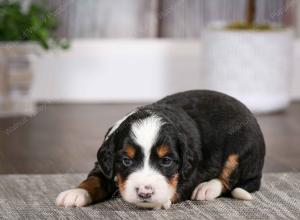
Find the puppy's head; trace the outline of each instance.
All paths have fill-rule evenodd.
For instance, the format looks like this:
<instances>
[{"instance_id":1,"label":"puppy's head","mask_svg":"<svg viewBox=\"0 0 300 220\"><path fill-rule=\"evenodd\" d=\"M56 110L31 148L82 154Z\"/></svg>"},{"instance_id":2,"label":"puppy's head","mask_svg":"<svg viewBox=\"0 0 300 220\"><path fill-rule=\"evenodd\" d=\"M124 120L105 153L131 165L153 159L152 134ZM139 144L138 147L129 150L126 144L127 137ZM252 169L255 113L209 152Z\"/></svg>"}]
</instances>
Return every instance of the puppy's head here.
<instances>
[{"instance_id":1,"label":"puppy's head","mask_svg":"<svg viewBox=\"0 0 300 220\"><path fill-rule=\"evenodd\" d=\"M182 140L179 140L180 135L174 126L155 114L147 112L141 113L136 112L117 122L108 133L105 140L98 153L98 160L103 173L108 178L113 178L117 181L122 198L126 201L141 207L150 208L157 208L176 198L176 191L179 181L185 171L181 170L187 168L184 164L189 162L185 160L187 151L183 149Z\"/></svg>"}]
</instances>

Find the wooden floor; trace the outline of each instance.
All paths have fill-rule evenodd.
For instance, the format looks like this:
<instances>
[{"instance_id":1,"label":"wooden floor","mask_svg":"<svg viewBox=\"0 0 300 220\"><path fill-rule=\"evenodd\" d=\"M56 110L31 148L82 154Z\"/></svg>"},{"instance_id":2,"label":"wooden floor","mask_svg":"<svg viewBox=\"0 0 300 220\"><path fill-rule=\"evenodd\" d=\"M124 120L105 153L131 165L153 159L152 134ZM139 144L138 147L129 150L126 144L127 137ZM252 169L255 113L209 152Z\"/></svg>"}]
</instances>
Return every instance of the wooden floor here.
<instances>
[{"instance_id":1,"label":"wooden floor","mask_svg":"<svg viewBox=\"0 0 300 220\"><path fill-rule=\"evenodd\" d=\"M39 112L36 116L29 118L18 118L0 119L0 174L19 173L67 173L88 172L93 166L93 164L96 160L96 152L101 143L107 128L123 115L138 105L136 104L91 104L87 105L79 104L54 104L50 105L40 105ZM258 119L266 139L267 149L266 161L264 171L269 172L294 171L300 171L300 102L292 105L285 113L280 113L271 115L259 116Z\"/></svg>"}]
</instances>

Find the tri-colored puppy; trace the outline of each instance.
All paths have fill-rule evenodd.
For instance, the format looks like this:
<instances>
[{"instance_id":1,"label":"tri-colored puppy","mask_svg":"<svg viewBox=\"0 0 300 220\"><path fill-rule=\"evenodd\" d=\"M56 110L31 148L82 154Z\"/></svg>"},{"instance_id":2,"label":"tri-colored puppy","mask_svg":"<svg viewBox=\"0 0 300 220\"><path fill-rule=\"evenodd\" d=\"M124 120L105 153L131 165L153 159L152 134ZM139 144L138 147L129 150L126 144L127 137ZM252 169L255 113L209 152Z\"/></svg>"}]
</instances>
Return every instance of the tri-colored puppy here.
<instances>
[{"instance_id":1,"label":"tri-colored puppy","mask_svg":"<svg viewBox=\"0 0 300 220\"><path fill-rule=\"evenodd\" d=\"M172 203L190 199L195 200L211 200L222 195L230 194L235 198L248 200L252 198L250 193L259 190L264 162L265 148L264 139L256 119L244 105L232 97L216 92L204 90L179 93L169 96L155 103L138 108L120 120L108 130L103 143L98 152L98 161L86 180L81 183L77 188L60 193L56 201L57 205L67 207L75 206L79 207L109 199L118 188L123 199L140 207L151 208L169 208Z\"/></svg>"}]
</instances>

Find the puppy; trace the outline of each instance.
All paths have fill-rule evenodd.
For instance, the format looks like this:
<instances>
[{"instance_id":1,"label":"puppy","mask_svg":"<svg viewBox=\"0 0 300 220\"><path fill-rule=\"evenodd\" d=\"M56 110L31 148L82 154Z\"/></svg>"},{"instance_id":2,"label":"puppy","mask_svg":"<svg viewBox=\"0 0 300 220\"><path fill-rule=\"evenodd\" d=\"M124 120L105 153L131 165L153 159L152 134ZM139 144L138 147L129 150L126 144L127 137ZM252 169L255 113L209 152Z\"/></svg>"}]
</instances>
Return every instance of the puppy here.
<instances>
[{"instance_id":1,"label":"puppy","mask_svg":"<svg viewBox=\"0 0 300 220\"><path fill-rule=\"evenodd\" d=\"M72 207L80 207L109 199L118 189L124 201L146 208L169 208L172 203L178 202L190 199L195 200L211 200L223 195L231 195L236 199L251 200L251 192L259 190L265 153L265 146L263 136L255 117L242 103L231 97L218 92L202 90L178 93L167 97L155 103L138 108L133 111L120 120L108 130L103 143L98 152L94 169L90 172L86 180L81 183L77 188L60 193L56 201L57 206Z\"/></svg>"}]
</instances>

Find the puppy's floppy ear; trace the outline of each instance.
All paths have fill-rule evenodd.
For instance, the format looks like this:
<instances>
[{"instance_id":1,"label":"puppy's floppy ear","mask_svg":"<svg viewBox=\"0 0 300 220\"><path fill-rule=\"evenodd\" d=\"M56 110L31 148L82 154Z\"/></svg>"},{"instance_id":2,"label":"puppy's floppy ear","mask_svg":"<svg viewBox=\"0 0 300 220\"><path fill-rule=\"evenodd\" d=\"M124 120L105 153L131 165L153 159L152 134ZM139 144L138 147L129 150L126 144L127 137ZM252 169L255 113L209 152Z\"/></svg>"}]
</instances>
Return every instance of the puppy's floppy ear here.
<instances>
[{"instance_id":1,"label":"puppy's floppy ear","mask_svg":"<svg viewBox=\"0 0 300 220\"><path fill-rule=\"evenodd\" d=\"M182 179L184 180L188 179L196 167L197 166L198 156L197 152L195 152L194 147L190 145L192 144L187 139L185 135L179 135L178 140L178 146L182 162L181 167L179 173Z\"/></svg>"},{"instance_id":2,"label":"puppy's floppy ear","mask_svg":"<svg viewBox=\"0 0 300 220\"><path fill-rule=\"evenodd\" d=\"M97 158L100 168L101 171L106 178L111 179L114 177L114 169L115 155L115 151L114 134L112 134L107 138L105 139L97 154Z\"/></svg>"}]
</instances>

